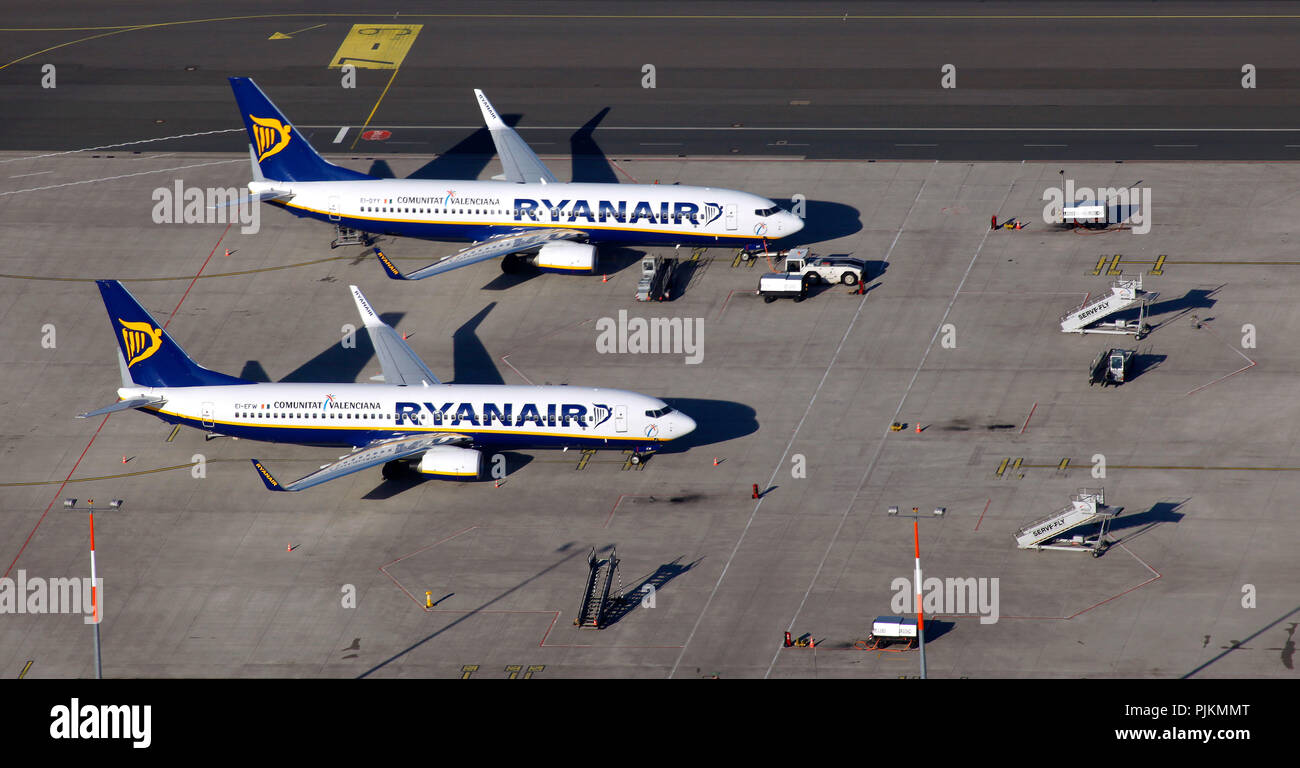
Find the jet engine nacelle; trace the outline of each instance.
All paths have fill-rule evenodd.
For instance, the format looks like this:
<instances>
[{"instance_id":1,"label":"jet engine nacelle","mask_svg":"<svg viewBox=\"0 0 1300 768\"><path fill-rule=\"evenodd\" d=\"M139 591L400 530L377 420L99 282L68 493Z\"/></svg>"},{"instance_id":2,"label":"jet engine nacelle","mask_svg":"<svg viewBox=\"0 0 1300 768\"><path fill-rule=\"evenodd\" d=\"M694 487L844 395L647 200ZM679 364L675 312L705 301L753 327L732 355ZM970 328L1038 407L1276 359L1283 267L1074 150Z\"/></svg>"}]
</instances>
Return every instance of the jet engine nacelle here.
<instances>
[{"instance_id":1,"label":"jet engine nacelle","mask_svg":"<svg viewBox=\"0 0 1300 768\"><path fill-rule=\"evenodd\" d=\"M596 246L562 240L545 243L538 251L535 262L539 269L568 273L594 273L597 261Z\"/></svg>"},{"instance_id":2,"label":"jet engine nacelle","mask_svg":"<svg viewBox=\"0 0 1300 768\"><path fill-rule=\"evenodd\" d=\"M477 450L452 446L435 446L424 453L416 467L417 471L423 474L451 477L474 478L479 476L482 463L482 453Z\"/></svg>"}]
</instances>

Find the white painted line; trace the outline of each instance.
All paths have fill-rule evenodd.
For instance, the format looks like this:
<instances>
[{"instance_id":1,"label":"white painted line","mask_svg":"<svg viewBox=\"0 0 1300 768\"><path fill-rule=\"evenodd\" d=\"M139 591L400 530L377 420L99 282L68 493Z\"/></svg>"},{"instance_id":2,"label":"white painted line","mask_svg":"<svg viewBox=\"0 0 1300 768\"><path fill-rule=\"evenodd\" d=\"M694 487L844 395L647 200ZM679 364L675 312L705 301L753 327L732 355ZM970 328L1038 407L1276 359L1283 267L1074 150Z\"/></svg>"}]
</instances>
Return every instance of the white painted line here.
<instances>
[{"instance_id":1,"label":"white painted line","mask_svg":"<svg viewBox=\"0 0 1300 768\"><path fill-rule=\"evenodd\" d=\"M337 144L341 143L346 135L350 129L350 126L342 126L339 130L332 142L332 143Z\"/></svg>"},{"instance_id":2,"label":"white painted line","mask_svg":"<svg viewBox=\"0 0 1300 768\"><path fill-rule=\"evenodd\" d=\"M0 160L0 164L26 160L39 159L78 153L79 152L105 150L155 142L243 131L243 128L233 128L176 135L100 146L21 157L17 157Z\"/></svg>"},{"instance_id":3,"label":"white painted line","mask_svg":"<svg viewBox=\"0 0 1300 768\"><path fill-rule=\"evenodd\" d=\"M0 196L47 190L71 186L133 177L157 173L223 164L247 162L246 158L237 160L228 160L209 162L152 170L101 178L81 180L36 188L32 188L0 192Z\"/></svg>"},{"instance_id":4,"label":"white painted line","mask_svg":"<svg viewBox=\"0 0 1300 768\"><path fill-rule=\"evenodd\" d=\"M16 175L11 176L8 178L20 178L51 173L54 171L41 171L43 172L38 172Z\"/></svg>"}]
</instances>

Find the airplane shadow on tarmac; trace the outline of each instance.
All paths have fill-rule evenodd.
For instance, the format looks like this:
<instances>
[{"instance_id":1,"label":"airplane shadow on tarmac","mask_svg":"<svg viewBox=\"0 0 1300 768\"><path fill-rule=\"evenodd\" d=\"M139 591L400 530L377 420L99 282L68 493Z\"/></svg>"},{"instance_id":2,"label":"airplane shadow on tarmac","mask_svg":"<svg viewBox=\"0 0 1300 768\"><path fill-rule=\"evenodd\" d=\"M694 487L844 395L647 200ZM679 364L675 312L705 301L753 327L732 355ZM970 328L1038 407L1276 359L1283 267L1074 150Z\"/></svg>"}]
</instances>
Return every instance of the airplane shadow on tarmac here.
<instances>
[{"instance_id":1,"label":"airplane shadow on tarmac","mask_svg":"<svg viewBox=\"0 0 1300 768\"><path fill-rule=\"evenodd\" d=\"M376 354L368 334L359 327L354 337L355 348L345 348L343 338L280 379L281 383L354 383ZM244 365L239 377L258 382L270 382L271 378L258 360L248 360ZM383 313L379 316L383 321L396 328L406 313L393 313Z\"/></svg>"},{"instance_id":2,"label":"airplane shadow on tarmac","mask_svg":"<svg viewBox=\"0 0 1300 768\"><path fill-rule=\"evenodd\" d=\"M667 443L656 452L666 454L681 453L691 449L728 441L754 433L759 427L754 409L742 403L722 400L670 397L660 397L664 402L695 420L697 427L692 433Z\"/></svg>"},{"instance_id":3,"label":"airplane shadow on tarmac","mask_svg":"<svg viewBox=\"0 0 1300 768\"><path fill-rule=\"evenodd\" d=\"M818 200L805 200L804 205L804 228L795 234L774 242L774 246L783 249L812 245L852 235L862 230L859 209L837 202ZM795 206L790 199L775 199L776 203L786 210L790 210Z\"/></svg>"}]
</instances>

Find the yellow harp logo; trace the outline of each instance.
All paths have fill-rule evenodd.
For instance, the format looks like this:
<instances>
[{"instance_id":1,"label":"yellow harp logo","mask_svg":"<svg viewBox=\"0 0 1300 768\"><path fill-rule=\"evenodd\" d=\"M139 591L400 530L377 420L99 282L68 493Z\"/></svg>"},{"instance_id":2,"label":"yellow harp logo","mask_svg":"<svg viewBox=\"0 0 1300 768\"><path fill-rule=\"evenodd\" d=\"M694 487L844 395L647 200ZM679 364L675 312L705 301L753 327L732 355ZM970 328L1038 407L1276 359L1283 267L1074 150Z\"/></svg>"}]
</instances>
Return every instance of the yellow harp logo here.
<instances>
[{"instance_id":1,"label":"yellow harp logo","mask_svg":"<svg viewBox=\"0 0 1300 768\"><path fill-rule=\"evenodd\" d=\"M129 322L118 318L122 328L121 332L128 360L128 368L154 354L161 346L162 330L146 322Z\"/></svg>"},{"instance_id":2,"label":"yellow harp logo","mask_svg":"<svg viewBox=\"0 0 1300 768\"><path fill-rule=\"evenodd\" d=\"M250 114L249 117L253 124L253 132L256 142L259 163L266 158L280 152L290 141L292 126L271 118L259 118Z\"/></svg>"}]
</instances>

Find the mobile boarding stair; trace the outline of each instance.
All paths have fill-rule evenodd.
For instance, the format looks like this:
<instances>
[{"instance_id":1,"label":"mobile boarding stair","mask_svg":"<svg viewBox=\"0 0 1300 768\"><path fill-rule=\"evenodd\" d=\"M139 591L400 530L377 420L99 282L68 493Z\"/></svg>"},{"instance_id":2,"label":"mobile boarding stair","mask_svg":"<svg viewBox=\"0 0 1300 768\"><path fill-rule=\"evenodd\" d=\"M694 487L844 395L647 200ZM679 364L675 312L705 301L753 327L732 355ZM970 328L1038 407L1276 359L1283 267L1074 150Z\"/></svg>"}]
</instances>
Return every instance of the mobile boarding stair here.
<instances>
[{"instance_id":1,"label":"mobile boarding stair","mask_svg":"<svg viewBox=\"0 0 1300 768\"><path fill-rule=\"evenodd\" d=\"M619 562L615 550L611 550L609 558L598 558L593 547L588 559L590 571L579 614L574 623L582 628L600 629L604 627L604 620ZM621 599L621 588L618 598Z\"/></svg>"},{"instance_id":2,"label":"mobile boarding stair","mask_svg":"<svg viewBox=\"0 0 1300 768\"><path fill-rule=\"evenodd\" d=\"M1060 317L1061 331L1068 333L1100 333L1134 335L1141 338L1149 329L1146 323L1146 311L1149 303L1158 294L1143 290L1142 275L1131 279L1122 275L1113 282L1109 293L1093 300L1086 300L1083 304ZM1104 319L1134 306L1139 306L1139 318L1135 321L1118 320L1105 324Z\"/></svg>"},{"instance_id":3,"label":"mobile boarding stair","mask_svg":"<svg viewBox=\"0 0 1300 768\"><path fill-rule=\"evenodd\" d=\"M1123 507L1108 507L1104 500L1104 489L1091 489L1083 488L1071 497L1071 504L1049 516L1035 522L1013 534L1020 549L1051 549L1071 551L1091 551L1094 557L1098 557L1107 548L1106 534L1109 523L1122 511ZM1071 530L1098 521L1102 524L1096 537L1087 540L1082 536L1075 536L1067 539L1062 535Z\"/></svg>"}]
</instances>

